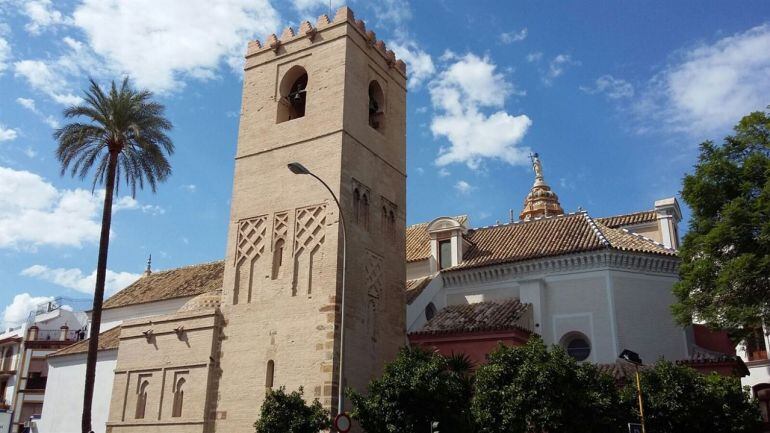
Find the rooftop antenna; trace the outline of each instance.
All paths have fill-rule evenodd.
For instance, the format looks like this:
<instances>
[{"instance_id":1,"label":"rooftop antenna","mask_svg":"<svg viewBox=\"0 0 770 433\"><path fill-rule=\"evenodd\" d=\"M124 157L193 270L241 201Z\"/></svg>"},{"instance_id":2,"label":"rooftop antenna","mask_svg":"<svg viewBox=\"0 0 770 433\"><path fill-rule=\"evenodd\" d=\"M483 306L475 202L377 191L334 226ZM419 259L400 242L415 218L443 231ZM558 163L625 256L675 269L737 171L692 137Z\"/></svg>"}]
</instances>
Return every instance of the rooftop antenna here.
<instances>
[{"instance_id":1,"label":"rooftop antenna","mask_svg":"<svg viewBox=\"0 0 770 433\"><path fill-rule=\"evenodd\" d=\"M151 253L148 257L147 264L144 274L144 276L148 276L148 275L152 274L151 265Z\"/></svg>"},{"instance_id":2,"label":"rooftop antenna","mask_svg":"<svg viewBox=\"0 0 770 433\"><path fill-rule=\"evenodd\" d=\"M514 213L513 209L509 209L509 222L512 223L514 222Z\"/></svg>"},{"instance_id":3,"label":"rooftop antenna","mask_svg":"<svg viewBox=\"0 0 770 433\"><path fill-rule=\"evenodd\" d=\"M329 0L328 12L328 16L332 17L332 0Z\"/></svg>"}]
</instances>

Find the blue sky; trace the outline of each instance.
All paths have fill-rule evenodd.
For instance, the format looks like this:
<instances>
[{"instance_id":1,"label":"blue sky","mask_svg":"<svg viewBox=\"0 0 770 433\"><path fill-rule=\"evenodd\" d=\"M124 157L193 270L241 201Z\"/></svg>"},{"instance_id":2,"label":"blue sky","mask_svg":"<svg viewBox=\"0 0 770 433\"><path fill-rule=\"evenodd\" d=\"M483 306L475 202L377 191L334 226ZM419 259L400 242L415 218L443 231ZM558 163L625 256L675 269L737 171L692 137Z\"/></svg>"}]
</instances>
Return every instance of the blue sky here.
<instances>
[{"instance_id":1,"label":"blue sky","mask_svg":"<svg viewBox=\"0 0 770 433\"><path fill-rule=\"evenodd\" d=\"M770 2L742 1L739 5L721 1L570 2L558 1L353 1L347 4L409 65L407 223L426 221L440 215L469 214L475 227L507 220L509 208L518 214L533 177L526 156L531 151L540 152L546 177L568 212L583 207L596 217L651 208L654 200L679 193L681 177L694 163L699 142L724 136L742 115L770 104ZM115 291L137 277L151 252L156 270L221 259L224 255L241 89L239 70L247 41L267 35L328 11L328 0L132 0L26 0L0 0L0 321L10 326L25 316L30 305L47 296L88 297L93 287L101 197L90 195L91 182L61 176L54 155L53 129L62 124L61 109L77 101L89 75L103 83L130 74L136 85L154 91L174 124L174 175L153 194L147 191L119 199L113 221L108 290Z\"/></svg>"}]
</instances>

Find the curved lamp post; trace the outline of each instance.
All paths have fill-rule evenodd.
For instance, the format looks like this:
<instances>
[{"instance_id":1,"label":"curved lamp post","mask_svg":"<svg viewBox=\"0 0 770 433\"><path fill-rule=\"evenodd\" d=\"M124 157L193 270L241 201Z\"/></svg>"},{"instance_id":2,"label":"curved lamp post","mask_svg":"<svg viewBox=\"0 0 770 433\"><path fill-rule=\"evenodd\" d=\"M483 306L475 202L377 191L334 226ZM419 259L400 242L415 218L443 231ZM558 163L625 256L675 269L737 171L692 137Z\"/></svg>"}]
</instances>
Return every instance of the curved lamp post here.
<instances>
[{"instance_id":1,"label":"curved lamp post","mask_svg":"<svg viewBox=\"0 0 770 433\"><path fill-rule=\"evenodd\" d=\"M638 353L625 349L619 356L619 358L635 366L635 374L637 389L638 401L642 433L646 433L642 393L639 372L639 368L643 363Z\"/></svg>"},{"instance_id":2,"label":"curved lamp post","mask_svg":"<svg viewBox=\"0 0 770 433\"><path fill-rule=\"evenodd\" d=\"M344 338L345 298L346 262L346 232L343 211L339 201L337 197L329 186L324 181L301 164L297 162L293 162L286 165L292 173L302 175L309 175L319 181L328 191L334 200L338 208L342 234L342 272L341 289L340 312L340 342L339 365L338 392L338 415L344 413L343 406L343 382Z\"/></svg>"}]
</instances>

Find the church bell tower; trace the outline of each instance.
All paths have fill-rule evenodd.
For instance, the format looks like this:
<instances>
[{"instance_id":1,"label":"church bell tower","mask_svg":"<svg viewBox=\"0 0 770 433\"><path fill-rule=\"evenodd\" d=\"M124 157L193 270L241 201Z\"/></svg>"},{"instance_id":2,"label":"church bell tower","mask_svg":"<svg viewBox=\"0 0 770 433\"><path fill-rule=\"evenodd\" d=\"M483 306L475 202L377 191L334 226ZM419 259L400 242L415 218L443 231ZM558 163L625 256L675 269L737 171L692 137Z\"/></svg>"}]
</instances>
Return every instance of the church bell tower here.
<instances>
[{"instance_id":1,"label":"church bell tower","mask_svg":"<svg viewBox=\"0 0 770 433\"><path fill-rule=\"evenodd\" d=\"M288 27L279 38L272 34L264 45L255 40L249 44L246 59L221 308L224 320L218 359L219 373L213 397L216 431L252 431L267 388L285 386L289 392L303 386L307 400L317 399L336 412L339 371L342 271L343 267L341 218L346 222L347 255L343 386L362 390L405 342L405 152L406 67L361 20L355 20L351 10L343 6L332 19L322 15L314 26L304 21L297 31ZM341 211L325 187L312 176L295 174L286 167L296 161L325 182L339 199Z\"/></svg>"}]
</instances>

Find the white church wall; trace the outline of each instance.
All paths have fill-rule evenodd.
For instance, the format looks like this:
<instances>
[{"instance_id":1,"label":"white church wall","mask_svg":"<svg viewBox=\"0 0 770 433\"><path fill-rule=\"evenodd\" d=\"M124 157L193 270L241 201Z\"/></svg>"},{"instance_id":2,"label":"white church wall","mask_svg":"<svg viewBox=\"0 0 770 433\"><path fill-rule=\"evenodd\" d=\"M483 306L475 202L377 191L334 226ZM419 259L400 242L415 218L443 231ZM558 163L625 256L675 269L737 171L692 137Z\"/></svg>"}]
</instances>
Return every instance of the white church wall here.
<instances>
[{"instance_id":1,"label":"white church wall","mask_svg":"<svg viewBox=\"0 0 770 433\"><path fill-rule=\"evenodd\" d=\"M443 281L441 276L437 274L423 290L420 295L412 303L407 305L407 319L406 324L407 332L417 331L423 327L427 321L425 314L425 310L429 303L433 303L438 312L447 305L447 299L445 290L443 288Z\"/></svg>"},{"instance_id":2,"label":"white church wall","mask_svg":"<svg viewBox=\"0 0 770 433\"><path fill-rule=\"evenodd\" d=\"M617 356L613 331L613 320L610 301L607 295L605 271L593 271L589 272L576 272L546 277L544 316L540 332L546 344L559 345L568 334L581 333L590 340L591 350L588 360L598 363L613 363Z\"/></svg>"},{"instance_id":3,"label":"white church wall","mask_svg":"<svg viewBox=\"0 0 770 433\"><path fill-rule=\"evenodd\" d=\"M81 429L82 404L84 389L86 353L49 358L49 369L44 402L41 420L38 424L40 433L79 433ZM98 352L92 413L92 427L95 433L105 433L114 378L114 371L117 361L117 350L111 350Z\"/></svg>"},{"instance_id":4,"label":"white church wall","mask_svg":"<svg viewBox=\"0 0 770 433\"><path fill-rule=\"evenodd\" d=\"M686 333L684 329L675 323L669 307L675 300L672 291L673 284L677 281L676 276L664 276L618 271L613 271L611 275L618 329L618 343L621 349L629 349L639 353L644 361L651 363L662 357L673 360L689 358Z\"/></svg>"}]
</instances>

